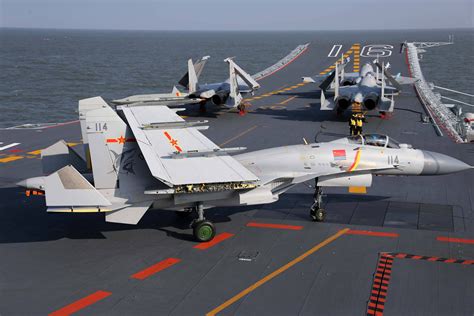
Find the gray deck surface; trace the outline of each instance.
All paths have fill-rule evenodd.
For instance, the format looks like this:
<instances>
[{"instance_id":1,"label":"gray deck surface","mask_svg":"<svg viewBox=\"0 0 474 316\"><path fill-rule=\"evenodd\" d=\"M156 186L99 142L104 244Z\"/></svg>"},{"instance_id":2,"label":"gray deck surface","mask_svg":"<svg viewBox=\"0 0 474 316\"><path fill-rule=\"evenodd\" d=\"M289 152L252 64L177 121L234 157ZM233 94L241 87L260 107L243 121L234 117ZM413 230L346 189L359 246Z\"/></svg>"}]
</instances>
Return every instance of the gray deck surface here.
<instances>
[{"instance_id":1,"label":"gray deck surface","mask_svg":"<svg viewBox=\"0 0 474 316\"><path fill-rule=\"evenodd\" d=\"M216 223L218 233L227 232L235 235L206 250L194 249L188 221L166 211L148 212L137 227L105 223L102 214L47 214L41 197L28 197L13 184L22 179L41 174L39 156L27 152L44 148L62 138L72 142L80 142L79 124L72 124L40 130L0 130L1 142L20 142L21 153L2 152L0 158L17 155L25 158L0 164L0 315L42 315L53 312L99 290L111 292L110 296L79 311L77 315L111 314L116 315L203 315L343 228L398 233L396 238L361 235L343 235L223 310L222 315L365 315L380 252L394 252L474 260L474 244L441 242L435 239L439 236L474 239L474 172L436 177L377 177L367 194L349 194L346 189L326 189L325 206L328 213L327 223L314 223L309 220L309 207L312 202L312 190L304 185L294 188L273 205L209 210L205 215ZM323 124L324 130L318 137L319 142L345 136L348 132L346 119L339 119L332 113L319 111L319 96L313 85L307 84L297 89L252 101L252 112L243 117L211 108L206 115L211 127L204 133L212 140L227 147L245 146L250 150L302 142L303 137L311 141ZM474 265L395 259L384 312L388 315L474 315ZM421 123L422 108L410 86L396 100L396 110L389 121L370 116L363 132L380 132L419 148L446 153L474 166L474 149L472 144L454 144L448 137L438 137L432 126ZM336 61L326 56L331 48L312 43L307 52L287 67L261 81L260 95L299 83L303 75L317 74ZM169 257L178 258L182 261L144 280L132 279L131 275ZM404 54L398 54L398 43L386 43L394 45L393 55L389 58L393 71L408 74ZM303 226L303 230L286 230L246 227L249 221ZM243 253L254 255L253 261L242 261L237 258ZM196 108L181 114L189 116L203 116ZM274 109L270 107L293 96L297 97ZM361 57L361 65L373 59ZM354 43L343 43L346 50Z\"/></svg>"}]
</instances>

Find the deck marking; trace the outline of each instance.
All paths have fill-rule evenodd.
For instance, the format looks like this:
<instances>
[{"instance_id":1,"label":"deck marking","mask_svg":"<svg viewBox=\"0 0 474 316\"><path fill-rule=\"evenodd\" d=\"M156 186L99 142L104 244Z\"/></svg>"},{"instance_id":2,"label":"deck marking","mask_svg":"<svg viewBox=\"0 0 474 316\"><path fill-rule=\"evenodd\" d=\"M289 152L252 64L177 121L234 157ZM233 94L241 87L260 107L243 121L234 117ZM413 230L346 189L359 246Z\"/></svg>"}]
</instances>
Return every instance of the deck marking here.
<instances>
[{"instance_id":1,"label":"deck marking","mask_svg":"<svg viewBox=\"0 0 474 316\"><path fill-rule=\"evenodd\" d=\"M26 154L35 155L40 155L41 154L41 150L33 150L35 151L31 151Z\"/></svg>"},{"instance_id":2,"label":"deck marking","mask_svg":"<svg viewBox=\"0 0 474 316\"><path fill-rule=\"evenodd\" d=\"M259 100L263 98L269 97L283 92L287 92L296 89L305 85L309 83L307 82L302 82L288 87L284 86L275 90L268 92L262 95L246 98L245 101L248 101Z\"/></svg>"},{"instance_id":3,"label":"deck marking","mask_svg":"<svg viewBox=\"0 0 474 316\"><path fill-rule=\"evenodd\" d=\"M346 228L339 231L335 234L331 236L296 258L281 267L258 281L225 302L206 314L207 316L211 316L215 315L234 303L264 284L287 270L303 260L320 249L329 244L343 235L350 229Z\"/></svg>"},{"instance_id":4,"label":"deck marking","mask_svg":"<svg viewBox=\"0 0 474 316\"><path fill-rule=\"evenodd\" d=\"M296 96L292 96L294 97L290 97L279 103L280 105L284 105L289 102L296 98Z\"/></svg>"},{"instance_id":5,"label":"deck marking","mask_svg":"<svg viewBox=\"0 0 474 316\"><path fill-rule=\"evenodd\" d=\"M5 163L14 161L19 160L24 158L25 157L14 155L10 155L12 156L8 156L4 158L2 158L0 159L0 163Z\"/></svg>"},{"instance_id":6,"label":"deck marking","mask_svg":"<svg viewBox=\"0 0 474 316\"><path fill-rule=\"evenodd\" d=\"M219 143L219 147L221 147L237 139L250 132L258 127L258 125L255 125L251 127L235 136L227 140L220 144Z\"/></svg>"},{"instance_id":7,"label":"deck marking","mask_svg":"<svg viewBox=\"0 0 474 316\"><path fill-rule=\"evenodd\" d=\"M451 263L465 265L474 265L474 260L469 260L449 258L443 258L417 255L402 253L381 253L374 278L371 292L367 307L367 316L376 315L383 316L384 307L387 297L394 259L401 259L422 260L432 262Z\"/></svg>"},{"instance_id":8,"label":"deck marking","mask_svg":"<svg viewBox=\"0 0 474 316\"><path fill-rule=\"evenodd\" d=\"M203 250L205 250L214 246L220 243L225 240L230 238L234 236L234 234L233 234L225 232L215 236L212 240L198 244L192 248Z\"/></svg>"},{"instance_id":9,"label":"deck marking","mask_svg":"<svg viewBox=\"0 0 474 316\"><path fill-rule=\"evenodd\" d=\"M250 222L245 226L250 227L269 228L277 229L296 230L302 230L303 228L303 226L288 225L276 224L264 223Z\"/></svg>"},{"instance_id":10,"label":"deck marking","mask_svg":"<svg viewBox=\"0 0 474 316\"><path fill-rule=\"evenodd\" d=\"M143 280L159 272L172 266L181 261L181 259L173 258L170 258L163 260L145 269L132 275L131 278L142 280Z\"/></svg>"},{"instance_id":11,"label":"deck marking","mask_svg":"<svg viewBox=\"0 0 474 316\"><path fill-rule=\"evenodd\" d=\"M103 291L98 291L66 306L56 311L49 314L49 316L65 316L70 315L107 297L111 295L111 292Z\"/></svg>"},{"instance_id":12,"label":"deck marking","mask_svg":"<svg viewBox=\"0 0 474 316\"><path fill-rule=\"evenodd\" d=\"M338 45L334 44L332 48L328 55L328 57L338 57L339 55L340 49L341 51L342 45L340 44L336 44Z\"/></svg>"},{"instance_id":13,"label":"deck marking","mask_svg":"<svg viewBox=\"0 0 474 316\"><path fill-rule=\"evenodd\" d=\"M467 239L457 238L451 237L439 236L436 238L438 242L439 241L453 243L459 243L474 244L474 239Z\"/></svg>"},{"instance_id":14,"label":"deck marking","mask_svg":"<svg viewBox=\"0 0 474 316\"><path fill-rule=\"evenodd\" d=\"M396 233L382 232L377 232L365 230L352 230L352 229L346 232L348 233L345 234L352 235L364 235L368 236L385 237L398 238L400 234Z\"/></svg>"},{"instance_id":15,"label":"deck marking","mask_svg":"<svg viewBox=\"0 0 474 316\"><path fill-rule=\"evenodd\" d=\"M6 149L17 146L18 145L20 145L20 143L13 143L0 147L0 151L6 150ZM2 144L4 143L0 143L0 145Z\"/></svg>"}]
</instances>

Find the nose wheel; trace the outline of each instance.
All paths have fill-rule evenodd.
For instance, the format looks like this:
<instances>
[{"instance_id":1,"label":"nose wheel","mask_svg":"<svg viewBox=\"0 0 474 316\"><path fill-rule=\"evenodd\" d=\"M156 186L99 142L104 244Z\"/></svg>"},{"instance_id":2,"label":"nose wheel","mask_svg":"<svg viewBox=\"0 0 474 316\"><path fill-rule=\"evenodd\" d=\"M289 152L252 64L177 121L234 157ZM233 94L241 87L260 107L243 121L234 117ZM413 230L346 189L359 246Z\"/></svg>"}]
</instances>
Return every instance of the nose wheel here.
<instances>
[{"instance_id":1,"label":"nose wheel","mask_svg":"<svg viewBox=\"0 0 474 316\"><path fill-rule=\"evenodd\" d=\"M198 218L192 221L191 226L193 229L193 235L196 240L200 242L207 242L213 239L216 234L216 230L214 225L211 221L204 219L204 211L202 203L197 203L199 204L195 208L198 214Z\"/></svg>"},{"instance_id":2,"label":"nose wheel","mask_svg":"<svg viewBox=\"0 0 474 316\"><path fill-rule=\"evenodd\" d=\"M317 179L316 181L315 192L313 196L314 202L310 209L310 216L313 222L314 221L318 222L322 222L325 220L326 216L326 212L322 207L322 196L323 192L321 187L317 186Z\"/></svg>"}]
</instances>

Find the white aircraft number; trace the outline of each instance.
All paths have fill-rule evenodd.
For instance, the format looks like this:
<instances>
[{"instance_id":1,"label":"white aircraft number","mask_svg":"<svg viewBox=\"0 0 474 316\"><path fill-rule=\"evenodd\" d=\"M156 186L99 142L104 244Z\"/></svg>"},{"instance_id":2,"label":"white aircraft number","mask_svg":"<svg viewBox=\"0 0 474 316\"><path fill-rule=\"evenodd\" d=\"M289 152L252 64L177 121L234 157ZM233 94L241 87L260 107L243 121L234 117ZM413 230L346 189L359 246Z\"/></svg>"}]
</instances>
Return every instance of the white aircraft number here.
<instances>
[{"instance_id":1,"label":"white aircraft number","mask_svg":"<svg viewBox=\"0 0 474 316\"><path fill-rule=\"evenodd\" d=\"M383 44L373 44L369 45L366 45L362 47L360 55L362 57L368 57L372 58L381 57L389 57L392 55L393 45ZM328 55L328 57L340 57L339 54L341 50L343 45L339 44L334 44Z\"/></svg>"}]
</instances>

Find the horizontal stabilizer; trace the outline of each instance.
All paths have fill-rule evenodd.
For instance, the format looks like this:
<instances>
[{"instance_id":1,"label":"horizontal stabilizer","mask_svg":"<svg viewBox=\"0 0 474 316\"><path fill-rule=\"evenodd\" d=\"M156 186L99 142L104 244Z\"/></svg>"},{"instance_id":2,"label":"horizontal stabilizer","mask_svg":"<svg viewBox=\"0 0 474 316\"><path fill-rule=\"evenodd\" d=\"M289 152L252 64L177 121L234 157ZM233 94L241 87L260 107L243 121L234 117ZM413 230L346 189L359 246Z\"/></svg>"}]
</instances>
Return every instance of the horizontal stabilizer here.
<instances>
[{"instance_id":1,"label":"horizontal stabilizer","mask_svg":"<svg viewBox=\"0 0 474 316\"><path fill-rule=\"evenodd\" d=\"M41 151L41 161L43 170L43 174L48 175L68 165L72 165L74 168L83 173L87 171L87 166L85 161L70 147L67 144L64 140L61 140Z\"/></svg>"},{"instance_id":2,"label":"horizontal stabilizer","mask_svg":"<svg viewBox=\"0 0 474 316\"><path fill-rule=\"evenodd\" d=\"M64 207L69 208L72 210L76 207L86 207L99 208L102 206L108 206L112 204L99 192L72 166L66 166L50 175L45 178L46 206L51 207Z\"/></svg>"},{"instance_id":3,"label":"horizontal stabilizer","mask_svg":"<svg viewBox=\"0 0 474 316\"><path fill-rule=\"evenodd\" d=\"M130 206L126 206L115 210L106 214L106 222L135 225L139 222L146 212L150 207L153 201L146 201L140 203L134 204Z\"/></svg>"},{"instance_id":4,"label":"horizontal stabilizer","mask_svg":"<svg viewBox=\"0 0 474 316\"><path fill-rule=\"evenodd\" d=\"M330 100L326 99L325 95L323 91L321 91L321 96L320 100L321 108L322 111L330 110L334 110L335 108L335 102L334 102Z\"/></svg>"}]
</instances>

